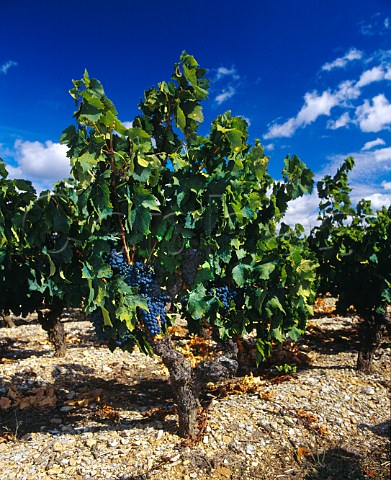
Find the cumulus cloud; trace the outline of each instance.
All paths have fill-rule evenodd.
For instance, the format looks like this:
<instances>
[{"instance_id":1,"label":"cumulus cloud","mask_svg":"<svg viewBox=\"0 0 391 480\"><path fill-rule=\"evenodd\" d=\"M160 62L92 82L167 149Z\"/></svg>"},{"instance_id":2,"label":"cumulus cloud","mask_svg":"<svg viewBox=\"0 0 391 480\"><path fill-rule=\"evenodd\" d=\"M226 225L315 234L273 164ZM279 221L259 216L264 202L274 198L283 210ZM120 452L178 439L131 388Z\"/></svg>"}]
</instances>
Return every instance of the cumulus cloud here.
<instances>
[{"instance_id":1,"label":"cumulus cloud","mask_svg":"<svg viewBox=\"0 0 391 480\"><path fill-rule=\"evenodd\" d=\"M375 147L381 145L385 145L385 141L383 139L379 138L376 139L365 143L361 150L363 151L368 150L370 150Z\"/></svg>"},{"instance_id":2,"label":"cumulus cloud","mask_svg":"<svg viewBox=\"0 0 391 480\"><path fill-rule=\"evenodd\" d=\"M0 66L0 73L5 75L9 72L8 71L10 68L18 65L17 62L11 60L6 62Z\"/></svg>"},{"instance_id":3,"label":"cumulus cloud","mask_svg":"<svg viewBox=\"0 0 391 480\"><path fill-rule=\"evenodd\" d=\"M373 68L362 73L361 77L356 84L356 87L360 88L368 85L374 82L385 80L391 80L391 67L387 65L387 66L380 65Z\"/></svg>"},{"instance_id":4,"label":"cumulus cloud","mask_svg":"<svg viewBox=\"0 0 391 480\"><path fill-rule=\"evenodd\" d=\"M269 144L264 145L264 149L269 151L273 151L275 147L276 146L272 143L267 143Z\"/></svg>"},{"instance_id":5,"label":"cumulus cloud","mask_svg":"<svg viewBox=\"0 0 391 480\"><path fill-rule=\"evenodd\" d=\"M335 106L337 102L335 95L332 95L329 91L325 91L320 95L318 95L317 92L310 93L306 93L304 98L305 102L303 106L296 117L296 121L299 126L304 126L309 124L313 122L321 115L325 115L329 116L331 108Z\"/></svg>"},{"instance_id":6,"label":"cumulus cloud","mask_svg":"<svg viewBox=\"0 0 391 480\"><path fill-rule=\"evenodd\" d=\"M307 195L298 198L290 202L286 213L282 221L293 228L295 224L300 223L304 228L307 235L313 227L319 223L317 220L319 200L316 189L311 195Z\"/></svg>"},{"instance_id":7,"label":"cumulus cloud","mask_svg":"<svg viewBox=\"0 0 391 480\"><path fill-rule=\"evenodd\" d=\"M346 106L348 101L357 98L360 94L360 90L355 87L354 82L346 81L340 84L335 92L328 90L321 93L316 92L306 93L304 97L304 104L296 116L289 119L285 122L281 124L275 122L270 125L268 131L263 137L266 139L281 137L290 137L295 133L298 128L304 127L314 122L320 115L330 116L332 107L341 106Z\"/></svg>"},{"instance_id":8,"label":"cumulus cloud","mask_svg":"<svg viewBox=\"0 0 391 480\"><path fill-rule=\"evenodd\" d=\"M215 70L216 74L215 75L213 81L218 87L218 93L215 95L214 100L219 106L231 98L237 93L240 82L240 76L237 71L235 67L229 68L222 66Z\"/></svg>"},{"instance_id":9,"label":"cumulus cloud","mask_svg":"<svg viewBox=\"0 0 391 480\"><path fill-rule=\"evenodd\" d=\"M357 152L350 152L346 154L340 154L331 156L328 158L328 162L320 172L318 176L320 178L324 176L336 171L342 163L346 157L350 156L354 157L355 165L352 171L349 175L349 178L353 184L366 184L370 185L375 184L379 186L381 182L385 180L385 175L391 175L391 146L374 150L368 150Z\"/></svg>"},{"instance_id":10,"label":"cumulus cloud","mask_svg":"<svg viewBox=\"0 0 391 480\"><path fill-rule=\"evenodd\" d=\"M238 74L236 69L233 67L229 68L223 67L219 67L217 70L216 76L215 80L219 80L223 78L231 77L236 80L240 80L240 75Z\"/></svg>"},{"instance_id":11,"label":"cumulus cloud","mask_svg":"<svg viewBox=\"0 0 391 480\"><path fill-rule=\"evenodd\" d=\"M70 176L70 163L69 159L66 155L67 147L58 143L54 143L51 141L44 142L46 143L17 140L14 145L14 150L13 155L17 166L7 165L7 169L11 178L22 178L30 180L35 184L38 190L45 188L50 188L54 182Z\"/></svg>"},{"instance_id":12,"label":"cumulus cloud","mask_svg":"<svg viewBox=\"0 0 391 480\"><path fill-rule=\"evenodd\" d=\"M314 173L316 180L320 180L326 175L333 175L341 165L345 158L349 156L353 156L355 160L355 165L349 176L349 183L352 189L350 196L354 206L363 198L371 201L372 208L376 210L382 207L391 205L391 148L388 147L372 151L351 152L343 155L338 155L330 156L326 165L319 171ZM311 195L306 195L290 202L287 212L283 220L284 223L293 226L298 222L303 225L307 233L318 223L317 219L319 199L315 188Z\"/></svg>"},{"instance_id":13,"label":"cumulus cloud","mask_svg":"<svg viewBox=\"0 0 391 480\"><path fill-rule=\"evenodd\" d=\"M361 105L356 108L356 115L358 124L363 132L378 132L386 128L390 130L391 120L391 105L383 93L373 97L371 103L367 100Z\"/></svg>"},{"instance_id":14,"label":"cumulus cloud","mask_svg":"<svg viewBox=\"0 0 391 480\"><path fill-rule=\"evenodd\" d=\"M348 112L345 112L337 119L335 121L331 120L327 123L327 128L330 129L334 130L347 126L351 121L350 117Z\"/></svg>"},{"instance_id":15,"label":"cumulus cloud","mask_svg":"<svg viewBox=\"0 0 391 480\"><path fill-rule=\"evenodd\" d=\"M356 60L360 60L363 56L363 52L354 48L352 48L343 56L338 58L331 62L327 63L322 66L322 70L326 71L330 71L335 69L338 68L343 68L350 62Z\"/></svg>"},{"instance_id":16,"label":"cumulus cloud","mask_svg":"<svg viewBox=\"0 0 391 480\"><path fill-rule=\"evenodd\" d=\"M391 192L391 181L384 181L381 183L381 187L385 190Z\"/></svg>"},{"instance_id":17,"label":"cumulus cloud","mask_svg":"<svg viewBox=\"0 0 391 480\"><path fill-rule=\"evenodd\" d=\"M231 86L229 86L225 89L223 89L223 91L215 97L215 102L219 105L220 105L235 95L236 91L235 87Z\"/></svg>"},{"instance_id":18,"label":"cumulus cloud","mask_svg":"<svg viewBox=\"0 0 391 480\"><path fill-rule=\"evenodd\" d=\"M366 62L377 60L378 65L363 71L357 80L346 80L340 83L336 89L328 89L321 92L315 91L305 93L303 105L297 114L282 122L278 119L270 124L264 138L269 139L281 137L292 137L297 130L315 122L319 116L331 116L332 110L336 107L353 110L353 116L347 111L340 113L338 118L331 118L327 123L327 128L334 130L344 127L350 124L356 124L365 132L377 132L385 128L389 129L390 121L390 105L384 94L377 95L372 100L371 104L368 99L359 107L355 101L362 95L363 88L376 82L391 80L391 51L378 51L370 58ZM356 49L351 49L345 56L323 66L323 70L330 70L337 67L341 68L354 59L363 58L363 53Z\"/></svg>"}]
</instances>

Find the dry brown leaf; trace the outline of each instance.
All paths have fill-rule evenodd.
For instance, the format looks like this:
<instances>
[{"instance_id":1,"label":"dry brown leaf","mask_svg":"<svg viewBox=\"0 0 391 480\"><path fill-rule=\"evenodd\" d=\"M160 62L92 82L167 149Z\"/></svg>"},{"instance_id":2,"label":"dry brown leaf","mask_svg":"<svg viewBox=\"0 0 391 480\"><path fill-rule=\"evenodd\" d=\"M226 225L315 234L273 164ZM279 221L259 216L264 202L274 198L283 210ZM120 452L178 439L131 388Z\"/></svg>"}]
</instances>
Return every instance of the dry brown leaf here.
<instances>
[{"instance_id":1,"label":"dry brown leaf","mask_svg":"<svg viewBox=\"0 0 391 480\"><path fill-rule=\"evenodd\" d=\"M36 406L39 407L53 407L55 406L57 401L57 397L54 395L48 395L41 399L42 400L37 401Z\"/></svg>"},{"instance_id":2,"label":"dry brown leaf","mask_svg":"<svg viewBox=\"0 0 391 480\"><path fill-rule=\"evenodd\" d=\"M105 405L96 410L96 415L103 419L105 418L109 419L113 421L118 421L120 420L120 416L119 412L112 407L108 405Z\"/></svg>"},{"instance_id":3,"label":"dry brown leaf","mask_svg":"<svg viewBox=\"0 0 391 480\"><path fill-rule=\"evenodd\" d=\"M8 390L7 395L11 400L17 401L20 395L18 391L15 386L10 386Z\"/></svg>"},{"instance_id":4,"label":"dry brown leaf","mask_svg":"<svg viewBox=\"0 0 391 480\"><path fill-rule=\"evenodd\" d=\"M103 390L102 388L98 388L93 391L92 394L83 393L80 398L75 398L68 400L64 401L64 405L71 406L87 407L92 403L99 403L101 400L100 396Z\"/></svg>"},{"instance_id":5,"label":"dry brown leaf","mask_svg":"<svg viewBox=\"0 0 391 480\"><path fill-rule=\"evenodd\" d=\"M326 436L330 434L330 431L328 427L324 425L320 425L318 426L313 426L311 427L312 429L313 430L321 436Z\"/></svg>"},{"instance_id":6,"label":"dry brown leaf","mask_svg":"<svg viewBox=\"0 0 391 480\"><path fill-rule=\"evenodd\" d=\"M310 424L318 421L318 416L314 414L312 414L300 409L297 409L296 412L297 416L302 420Z\"/></svg>"},{"instance_id":7,"label":"dry brown leaf","mask_svg":"<svg viewBox=\"0 0 391 480\"><path fill-rule=\"evenodd\" d=\"M9 408L11 404L11 402L9 398L5 397L1 397L0 400L0 408L1 410L5 410Z\"/></svg>"},{"instance_id":8,"label":"dry brown leaf","mask_svg":"<svg viewBox=\"0 0 391 480\"><path fill-rule=\"evenodd\" d=\"M272 379L271 382L272 384L276 384L291 380L294 376L295 375L290 374L288 375L280 375Z\"/></svg>"},{"instance_id":9,"label":"dry brown leaf","mask_svg":"<svg viewBox=\"0 0 391 480\"><path fill-rule=\"evenodd\" d=\"M311 455L311 453L307 448L303 447L299 447L296 455L297 457L297 461L300 462L301 458L307 456Z\"/></svg>"},{"instance_id":10,"label":"dry brown leaf","mask_svg":"<svg viewBox=\"0 0 391 480\"><path fill-rule=\"evenodd\" d=\"M260 398L265 401L273 401L275 397L276 392L273 390L269 390L271 391L264 392L260 392L259 395Z\"/></svg>"},{"instance_id":11,"label":"dry brown leaf","mask_svg":"<svg viewBox=\"0 0 391 480\"><path fill-rule=\"evenodd\" d=\"M21 398L18 404L20 410L23 410L30 407L35 406L36 402L36 397L32 396L28 396Z\"/></svg>"},{"instance_id":12,"label":"dry brown leaf","mask_svg":"<svg viewBox=\"0 0 391 480\"><path fill-rule=\"evenodd\" d=\"M0 443L5 443L10 442L15 440L15 435L11 432L6 431L4 432L0 432Z\"/></svg>"}]
</instances>

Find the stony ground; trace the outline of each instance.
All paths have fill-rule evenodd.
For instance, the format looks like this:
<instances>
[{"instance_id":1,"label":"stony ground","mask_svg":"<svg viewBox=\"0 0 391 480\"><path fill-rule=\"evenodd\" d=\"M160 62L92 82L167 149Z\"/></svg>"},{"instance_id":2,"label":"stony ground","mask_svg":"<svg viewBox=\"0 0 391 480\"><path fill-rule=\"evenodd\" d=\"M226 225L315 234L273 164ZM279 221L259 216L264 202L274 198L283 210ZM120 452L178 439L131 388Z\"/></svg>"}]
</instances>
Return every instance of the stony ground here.
<instances>
[{"instance_id":1,"label":"stony ground","mask_svg":"<svg viewBox=\"0 0 391 480\"><path fill-rule=\"evenodd\" d=\"M297 346L287 345L277 351L271 363L261 369L248 371L224 385L212 386L205 394L199 420L203 430L198 442L192 444L178 437L175 410L166 372L158 358L148 358L138 352L131 355L118 351L111 353L106 346L98 343L89 322L64 318L69 351L65 358L55 358L42 328L33 322L16 321L16 328L0 328L0 478L5 480L72 479L157 479L282 479L335 480L388 479L390 475L390 382L391 345L386 337L377 356L373 374L363 375L355 370L357 333L357 319L330 316L311 320L306 333ZM274 365L297 365L297 373L282 375ZM178 329L182 349L188 349L190 338Z\"/></svg>"}]
</instances>

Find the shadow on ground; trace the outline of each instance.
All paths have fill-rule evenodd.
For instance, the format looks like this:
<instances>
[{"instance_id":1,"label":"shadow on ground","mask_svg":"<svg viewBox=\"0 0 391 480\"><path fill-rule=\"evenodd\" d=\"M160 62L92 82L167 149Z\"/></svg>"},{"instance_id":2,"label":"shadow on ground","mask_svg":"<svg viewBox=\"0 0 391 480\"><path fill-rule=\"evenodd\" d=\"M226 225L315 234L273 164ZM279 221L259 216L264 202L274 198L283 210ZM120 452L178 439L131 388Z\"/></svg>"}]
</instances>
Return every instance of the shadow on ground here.
<instances>
[{"instance_id":1,"label":"shadow on ground","mask_svg":"<svg viewBox=\"0 0 391 480\"><path fill-rule=\"evenodd\" d=\"M123 376L123 382L116 379L105 380L95 375L93 369L77 364L61 364L61 373L55 370L53 375L56 380L51 384L45 384L46 391L53 388L57 398L55 407L37 408L33 406L20 410L17 406L4 410L0 410L0 431L11 432L19 438L35 432L46 431L56 431L56 435L63 433L62 427L72 427L63 432L76 434L80 433L80 429L93 419L94 427L90 430L115 430L134 427L149 423L153 426L156 419L162 422L160 428L176 433L176 421L164 419L168 412L173 412L173 400L170 386L166 378L145 378L134 384L133 378L135 374L141 375L144 371L138 372L134 370L122 371L116 373ZM25 370L14 375L8 385L3 385L3 391L12 386L24 395L31 395L35 388L39 388L41 384L35 380L36 374ZM134 418L134 413L138 414L136 420L127 419L123 412L130 412ZM67 396L70 391L74 392L74 402L67 401ZM156 414L142 416L143 412L156 409ZM73 404L72 408L64 409L68 404ZM57 419L54 425L52 419Z\"/></svg>"},{"instance_id":2,"label":"shadow on ground","mask_svg":"<svg viewBox=\"0 0 391 480\"><path fill-rule=\"evenodd\" d=\"M347 451L341 448L334 448L316 455L313 459L314 464L312 473L307 474L305 478L307 480L365 480L367 477L363 475L359 462L360 458L355 454Z\"/></svg>"}]
</instances>

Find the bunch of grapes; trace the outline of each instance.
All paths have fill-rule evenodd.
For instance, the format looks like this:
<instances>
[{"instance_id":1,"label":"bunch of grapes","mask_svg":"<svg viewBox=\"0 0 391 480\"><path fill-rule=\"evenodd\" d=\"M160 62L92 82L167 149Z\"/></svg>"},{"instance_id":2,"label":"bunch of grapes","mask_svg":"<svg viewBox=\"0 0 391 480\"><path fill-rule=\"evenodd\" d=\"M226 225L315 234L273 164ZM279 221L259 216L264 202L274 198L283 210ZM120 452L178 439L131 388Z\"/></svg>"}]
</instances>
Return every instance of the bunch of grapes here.
<instances>
[{"instance_id":1,"label":"bunch of grapes","mask_svg":"<svg viewBox=\"0 0 391 480\"><path fill-rule=\"evenodd\" d=\"M118 252L114 249L106 256L106 261L111 267L115 273L120 273L118 274L123 275L127 264L126 263L123 255L119 252Z\"/></svg>"},{"instance_id":2,"label":"bunch of grapes","mask_svg":"<svg viewBox=\"0 0 391 480\"><path fill-rule=\"evenodd\" d=\"M241 290L227 285L223 285L225 286L215 287L208 291L209 296L214 294L223 305L223 311L225 312L229 310L231 303L231 301L235 301L236 305L240 305L242 294Z\"/></svg>"},{"instance_id":3,"label":"bunch of grapes","mask_svg":"<svg viewBox=\"0 0 391 480\"><path fill-rule=\"evenodd\" d=\"M100 308L98 308L90 315L90 319L94 326L97 337L101 340L104 341L108 340L108 337L104 330L104 325L102 312Z\"/></svg>"},{"instance_id":4,"label":"bunch of grapes","mask_svg":"<svg viewBox=\"0 0 391 480\"><path fill-rule=\"evenodd\" d=\"M195 248L190 248L185 251L181 264L181 269L183 280L186 284L191 285L194 281L196 274L197 270L199 267L203 259L203 253Z\"/></svg>"},{"instance_id":5,"label":"bunch of grapes","mask_svg":"<svg viewBox=\"0 0 391 480\"><path fill-rule=\"evenodd\" d=\"M154 272L152 268L140 262L136 262L133 264L127 265L124 273L124 277L127 284L132 287L137 287L140 294L148 295L152 295L159 292L160 288L155 280Z\"/></svg>"},{"instance_id":6,"label":"bunch of grapes","mask_svg":"<svg viewBox=\"0 0 391 480\"><path fill-rule=\"evenodd\" d=\"M133 264L127 264L122 254L117 252L116 250L112 250L106 259L114 271L123 276L125 281L130 287L135 288L140 295L146 298L149 311L139 308L138 313L140 318L149 332L154 336L161 332L161 327L167 323L166 305L171 299L161 287L156 280L156 276L153 268L140 262L136 262ZM131 334L127 329L121 336L117 335L116 344L121 345L128 340L127 335Z\"/></svg>"},{"instance_id":7,"label":"bunch of grapes","mask_svg":"<svg viewBox=\"0 0 391 480\"><path fill-rule=\"evenodd\" d=\"M126 328L124 332L122 333L117 332L116 339L115 341L117 346L121 347L122 346L127 342L132 339L132 336L130 331Z\"/></svg>"},{"instance_id":8,"label":"bunch of grapes","mask_svg":"<svg viewBox=\"0 0 391 480\"><path fill-rule=\"evenodd\" d=\"M147 297L147 304L149 311L143 309L139 309L139 315L148 331L154 336L159 334L161 331L161 325L167 324L167 317L165 309L166 297Z\"/></svg>"}]
</instances>

